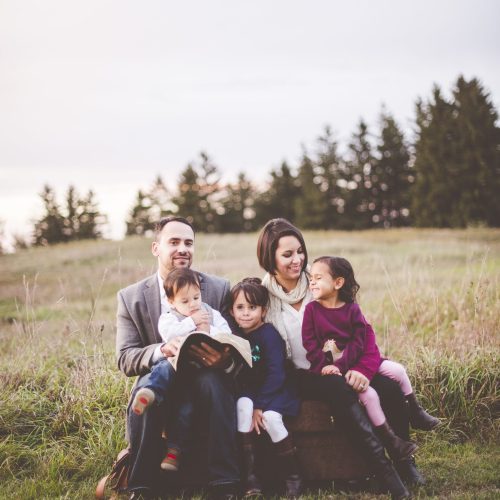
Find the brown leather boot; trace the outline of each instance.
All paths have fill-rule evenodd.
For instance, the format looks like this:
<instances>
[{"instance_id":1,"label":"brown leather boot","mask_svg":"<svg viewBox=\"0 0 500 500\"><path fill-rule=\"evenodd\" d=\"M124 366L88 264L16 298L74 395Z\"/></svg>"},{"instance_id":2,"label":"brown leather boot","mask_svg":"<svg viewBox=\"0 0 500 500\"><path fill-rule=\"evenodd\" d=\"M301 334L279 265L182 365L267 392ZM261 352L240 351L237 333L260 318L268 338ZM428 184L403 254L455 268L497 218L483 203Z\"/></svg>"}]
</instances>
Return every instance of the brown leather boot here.
<instances>
[{"instance_id":1,"label":"brown leather boot","mask_svg":"<svg viewBox=\"0 0 500 500\"><path fill-rule=\"evenodd\" d=\"M437 427L440 423L439 419L428 414L424 409L418 402L414 393L409 394L405 397L407 398L410 420L411 428L429 431Z\"/></svg>"},{"instance_id":2,"label":"brown leather boot","mask_svg":"<svg viewBox=\"0 0 500 500\"><path fill-rule=\"evenodd\" d=\"M255 455L254 432L248 433L239 433L241 438L243 454L243 465L244 469L243 473L244 491L244 498L258 497L262 495L262 489L259 481L255 473Z\"/></svg>"},{"instance_id":3,"label":"brown leather boot","mask_svg":"<svg viewBox=\"0 0 500 500\"><path fill-rule=\"evenodd\" d=\"M302 489L302 479L300 474L297 451L293 444L291 437L289 435L284 439L274 444L276 454L280 461L285 479L286 493L286 497L289 498L295 499L299 497Z\"/></svg>"},{"instance_id":4,"label":"brown leather boot","mask_svg":"<svg viewBox=\"0 0 500 500\"><path fill-rule=\"evenodd\" d=\"M398 437L390 426L386 420L381 426L374 427L377 434L392 460L396 462L410 458L418 447L414 442L406 441Z\"/></svg>"}]
</instances>

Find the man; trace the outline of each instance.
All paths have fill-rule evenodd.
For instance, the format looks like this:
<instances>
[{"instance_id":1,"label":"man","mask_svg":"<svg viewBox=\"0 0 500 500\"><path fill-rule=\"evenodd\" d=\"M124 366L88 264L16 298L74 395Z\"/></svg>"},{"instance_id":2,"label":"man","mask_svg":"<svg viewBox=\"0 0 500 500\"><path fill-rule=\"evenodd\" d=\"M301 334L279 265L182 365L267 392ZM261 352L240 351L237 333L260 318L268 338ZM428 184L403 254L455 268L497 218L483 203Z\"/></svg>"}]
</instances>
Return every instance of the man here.
<instances>
[{"instance_id":1,"label":"man","mask_svg":"<svg viewBox=\"0 0 500 500\"><path fill-rule=\"evenodd\" d=\"M166 217L157 224L155 239L152 244L152 253L158 262L158 272L153 275L118 292L117 331L116 348L118 367L128 376L139 376L131 398L139 388L147 384L150 368L159 358L175 356L180 340L176 338L164 344L158 332L158 321L161 313L169 310L162 283L165 277L174 268L191 267L194 253L194 229L184 217ZM200 347L191 347L191 354L200 364L213 369L197 371L193 376L189 387L191 399L196 402L197 413L202 415L208 427L207 436L209 485L213 496L220 498L232 498L239 478L236 448L236 414L230 374L235 365L228 351L220 353L204 343ZM130 499L153 497L162 491L157 491L160 477L160 464L164 451L161 436L169 401L165 400L159 404L152 406L140 417L128 408L127 427L131 452L131 466L129 478ZM215 309L225 313L230 285L227 280L199 272L202 300ZM169 392L175 382L173 376L165 381Z\"/></svg>"}]
</instances>

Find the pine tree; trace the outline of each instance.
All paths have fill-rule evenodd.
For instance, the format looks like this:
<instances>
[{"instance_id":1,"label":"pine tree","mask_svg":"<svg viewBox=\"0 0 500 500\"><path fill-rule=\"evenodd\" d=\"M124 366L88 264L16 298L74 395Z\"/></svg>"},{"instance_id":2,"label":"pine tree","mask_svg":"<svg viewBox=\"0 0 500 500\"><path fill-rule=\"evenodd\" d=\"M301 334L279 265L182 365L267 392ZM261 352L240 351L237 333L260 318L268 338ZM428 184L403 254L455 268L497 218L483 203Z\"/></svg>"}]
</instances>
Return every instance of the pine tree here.
<instances>
[{"instance_id":1,"label":"pine tree","mask_svg":"<svg viewBox=\"0 0 500 500\"><path fill-rule=\"evenodd\" d=\"M489 96L476 78L468 82L460 76L453 91L453 99L449 101L443 98L438 87L434 87L432 99L426 103L417 101L417 133L415 169L416 181L413 199L413 205L416 224L420 226L451 227L464 227L470 224L486 224L493 226L500 226L500 203L498 193L500 189L500 132L496 124L498 116Z\"/></svg>"},{"instance_id":2,"label":"pine tree","mask_svg":"<svg viewBox=\"0 0 500 500\"><path fill-rule=\"evenodd\" d=\"M35 222L33 237L33 245L46 245L83 239L96 239L102 237L102 228L106 221L106 216L100 213L97 204L94 199L94 194L90 189L85 197L81 198L73 186L69 186L66 196L66 207L64 212L60 210L54 190L47 184L40 195L44 203L45 215L39 220Z\"/></svg>"},{"instance_id":3,"label":"pine tree","mask_svg":"<svg viewBox=\"0 0 500 500\"><path fill-rule=\"evenodd\" d=\"M360 119L357 130L353 133L351 141L348 146L348 153L349 157L344 166L344 177L346 190L344 210L341 227L351 229L365 229L373 226L373 218L375 207L375 203L373 195L373 185L371 177L374 161L367 123Z\"/></svg>"},{"instance_id":4,"label":"pine tree","mask_svg":"<svg viewBox=\"0 0 500 500\"><path fill-rule=\"evenodd\" d=\"M79 199L77 211L77 230L72 239L98 239L102 237L102 229L107 221L107 217L99 212L97 203L95 199L95 193L90 189L85 197Z\"/></svg>"},{"instance_id":5,"label":"pine tree","mask_svg":"<svg viewBox=\"0 0 500 500\"><path fill-rule=\"evenodd\" d=\"M224 188L225 195L220 204L220 212L217 221L218 226L216 228L216 232L236 232L251 231L255 229L254 222L255 213L253 207L255 190L251 183L246 177L244 173L239 173L237 182L233 184L229 184Z\"/></svg>"},{"instance_id":6,"label":"pine tree","mask_svg":"<svg viewBox=\"0 0 500 500\"><path fill-rule=\"evenodd\" d=\"M377 157L374 162L371 178L373 199L376 205L372 219L375 226L382 227L396 227L409 225L410 217L411 189L415 174L410 166L410 153L403 134L395 120L390 114L383 110L380 117L381 130L379 142L377 146Z\"/></svg>"},{"instance_id":7,"label":"pine tree","mask_svg":"<svg viewBox=\"0 0 500 500\"><path fill-rule=\"evenodd\" d=\"M177 207L177 213L181 214L192 222L197 231L206 232L212 232L216 230L218 224L217 220L218 214L221 210L220 203L223 196L221 188L219 170L206 153L201 152L199 165L189 164L181 174L178 184L177 195L172 200L173 204Z\"/></svg>"},{"instance_id":8,"label":"pine tree","mask_svg":"<svg viewBox=\"0 0 500 500\"><path fill-rule=\"evenodd\" d=\"M35 222L33 236L33 244L38 246L41 245L47 245L67 241L66 235L64 233L64 218L57 203L54 190L49 185L45 185L40 195L44 205L45 214L41 219Z\"/></svg>"},{"instance_id":9,"label":"pine tree","mask_svg":"<svg viewBox=\"0 0 500 500\"><path fill-rule=\"evenodd\" d=\"M328 209L328 202L325 193L328 187L324 182L324 178L319 175L313 162L305 151L302 158L297 177L297 183L299 191L294 203L295 213L295 221L298 226L305 229L317 229L324 228L325 220L325 215Z\"/></svg>"},{"instance_id":10,"label":"pine tree","mask_svg":"<svg viewBox=\"0 0 500 500\"><path fill-rule=\"evenodd\" d=\"M319 196L325 196L325 211L323 219L322 228L327 229L338 227L344 204L344 199L345 195L338 182L342 177L341 171L342 167L342 160L338 153L338 145L333 136L331 129L327 125L322 135L318 137L317 142L318 146L317 151L316 170L321 179L320 190Z\"/></svg>"},{"instance_id":11,"label":"pine tree","mask_svg":"<svg viewBox=\"0 0 500 500\"><path fill-rule=\"evenodd\" d=\"M299 190L296 184L296 179L287 163L284 160L279 169L272 170L270 173L271 179L268 186L256 196L254 206L256 227L260 227L270 219L280 217L293 221L295 218L294 200L298 195Z\"/></svg>"},{"instance_id":12,"label":"pine tree","mask_svg":"<svg viewBox=\"0 0 500 500\"><path fill-rule=\"evenodd\" d=\"M158 175L152 185L147 191L139 190L136 196L136 200L130 212L126 222L127 227L126 232L127 235L146 235L150 236L157 222L163 217L172 213L174 207L171 202L169 192L161 176Z\"/></svg>"}]
</instances>

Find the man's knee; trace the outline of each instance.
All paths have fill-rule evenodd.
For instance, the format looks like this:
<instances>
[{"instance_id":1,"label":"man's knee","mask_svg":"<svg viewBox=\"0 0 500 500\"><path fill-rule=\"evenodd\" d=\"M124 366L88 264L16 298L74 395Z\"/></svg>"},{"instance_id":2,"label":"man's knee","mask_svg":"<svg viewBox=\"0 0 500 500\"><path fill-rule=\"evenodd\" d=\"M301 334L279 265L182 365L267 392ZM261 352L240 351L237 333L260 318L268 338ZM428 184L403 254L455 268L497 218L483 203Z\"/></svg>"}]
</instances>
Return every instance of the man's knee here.
<instances>
[{"instance_id":1,"label":"man's knee","mask_svg":"<svg viewBox=\"0 0 500 500\"><path fill-rule=\"evenodd\" d=\"M198 395L202 397L215 397L219 394L227 392L226 386L223 379L223 375L214 370L201 370L196 375L194 382L195 389Z\"/></svg>"}]
</instances>

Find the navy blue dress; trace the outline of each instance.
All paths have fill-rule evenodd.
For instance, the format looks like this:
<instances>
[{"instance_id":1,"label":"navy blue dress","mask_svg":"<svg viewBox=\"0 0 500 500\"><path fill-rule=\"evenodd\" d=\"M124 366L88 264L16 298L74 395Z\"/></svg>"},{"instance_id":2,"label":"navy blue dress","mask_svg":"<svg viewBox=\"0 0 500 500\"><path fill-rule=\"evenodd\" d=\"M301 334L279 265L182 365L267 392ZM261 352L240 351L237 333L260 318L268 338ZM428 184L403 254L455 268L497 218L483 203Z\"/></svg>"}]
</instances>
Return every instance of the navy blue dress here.
<instances>
[{"instance_id":1,"label":"navy blue dress","mask_svg":"<svg viewBox=\"0 0 500 500\"><path fill-rule=\"evenodd\" d=\"M285 342L271 323L265 323L245 337L251 344L253 363L253 368L247 373L240 396L247 396L253 401L255 409L260 409L264 411L273 410L283 415L294 416L298 414L300 407L300 400L285 372L286 352Z\"/></svg>"}]
</instances>

